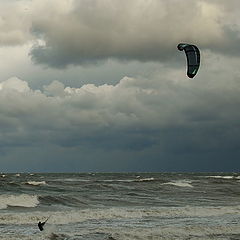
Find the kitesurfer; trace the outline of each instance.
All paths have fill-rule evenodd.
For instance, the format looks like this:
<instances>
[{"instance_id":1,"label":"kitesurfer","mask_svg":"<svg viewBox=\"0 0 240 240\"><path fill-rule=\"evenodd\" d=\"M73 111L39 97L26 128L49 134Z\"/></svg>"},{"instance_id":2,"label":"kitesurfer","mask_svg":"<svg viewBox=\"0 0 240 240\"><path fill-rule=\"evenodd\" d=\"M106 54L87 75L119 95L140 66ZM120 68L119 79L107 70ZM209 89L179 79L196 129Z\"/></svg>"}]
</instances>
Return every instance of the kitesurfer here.
<instances>
[{"instance_id":1,"label":"kitesurfer","mask_svg":"<svg viewBox=\"0 0 240 240\"><path fill-rule=\"evenodd\" d=\"M46 222L40 222L39 220L38 226L41 232L42 231L44 230L43 227Z\"/></svg>"},{"instance_id":2,"label":"kitesurfer","mask_svg":"<svg viewBox=\"0 0 240 240\"><path fill-rule=\"evenodd\" d=\"M42 231L44 230L43 227L50 217L50 216L45 220L47 221L41 222L39 220L38 224L39 230Z\"/></svg>"}]
</instances>

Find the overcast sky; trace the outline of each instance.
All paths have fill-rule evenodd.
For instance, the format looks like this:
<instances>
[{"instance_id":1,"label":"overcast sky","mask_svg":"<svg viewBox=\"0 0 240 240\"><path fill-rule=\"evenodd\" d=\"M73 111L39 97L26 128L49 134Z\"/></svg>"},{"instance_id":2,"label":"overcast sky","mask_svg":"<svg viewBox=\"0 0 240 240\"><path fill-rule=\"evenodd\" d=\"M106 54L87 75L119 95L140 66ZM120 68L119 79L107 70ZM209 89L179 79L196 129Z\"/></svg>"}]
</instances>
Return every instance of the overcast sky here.
<instances>
[{"instance_id":1,"label":"overcast sky","mask_svg":"<svg viewBox=\"0 0 240 240\"><path fill-rule=\"evenodd\" d=\"M111 0L0 0L0 171L23 172L44 172L138 171L240 171L240 166L240 0L133 0L129 1ZM186 77L186 61L184 53L177 50L176 45L181 42L196 44L201 52L201 65L197 75L193 80Z\"/></svg>"}]
</instances>

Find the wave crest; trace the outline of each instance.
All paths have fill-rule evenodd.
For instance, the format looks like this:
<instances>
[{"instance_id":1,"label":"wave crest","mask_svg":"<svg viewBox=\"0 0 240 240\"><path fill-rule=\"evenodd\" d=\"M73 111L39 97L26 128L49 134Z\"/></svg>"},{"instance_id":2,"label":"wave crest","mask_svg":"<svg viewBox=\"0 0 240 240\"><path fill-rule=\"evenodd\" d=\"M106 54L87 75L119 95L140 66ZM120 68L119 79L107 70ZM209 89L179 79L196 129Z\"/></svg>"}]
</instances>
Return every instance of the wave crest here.
<instances>
[{"instance_id":1,"label":"wave crest","mask_svg":"<svg viewBox=\"0 0 240 240\"><path fill-rule=\"evenodd\" d=\"M207 176L207 178L210 178L221 179L229 180L234 179L232 180L236 179L240 179L240 176L229 176L223 175L225 176L218 175L214 175L216 176Z\"/></svg>"},{"instance_id":2,"label":"wave crest","mask_svg":"<svg viewBox=\"0 0 240 240\"><path fill-rule=\"evenodd\" d=\"M26 183L26 184L31 185L37 186L40 185L46 185L46 182L44 181L29 181L27 182Z\"/></svg>"},{"instance_id":3,"label":"wave crest","mask_svg":"<svg viewBox=\"0 0 240 240\"><path fill-rule=\"evenodd\" d=\"M19 194L21 195L9 195L5 194L7 195L0 195L0 209L5 209L10 206L15 207L35 207L39 204L38 197L35 195Z\"/></svg>"},{"instance_id":4,"label":"wave crest","mask_svg":"<svg viewBox=\"0 0 240 240\"><path fill-rule=\"evenodd\" d=\"M190 188L194 187L190 184L191 182L192 181L184 180L180 180L176 181L173 181L165 183L162 184L165 185L173 185L179 187L192 187Z\"/></svg>"}]
</instances>

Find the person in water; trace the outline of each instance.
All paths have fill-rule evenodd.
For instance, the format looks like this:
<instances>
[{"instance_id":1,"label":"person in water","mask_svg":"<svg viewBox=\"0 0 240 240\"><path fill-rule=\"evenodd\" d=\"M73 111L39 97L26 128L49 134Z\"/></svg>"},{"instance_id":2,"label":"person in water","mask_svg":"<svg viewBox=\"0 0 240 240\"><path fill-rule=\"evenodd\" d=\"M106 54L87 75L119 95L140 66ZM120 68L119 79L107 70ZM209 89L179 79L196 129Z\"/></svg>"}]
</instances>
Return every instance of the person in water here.
<instances>
[{"instance_id":1,"label":"person in water","mask_svg":"<svg viewBox=\"0 0 240 240\"><path fill-rule=\"evenodd\" d=\"M43 222L40 222L39 220L38 226L41 232L42 231L44 230L43 227L46 222L47 221Z\"/></svg>"},{"instance_id":2,"label":"person in water","mask_svg":"<svg viewBox=\"0 0 240 240\"><path fill-rule=\"evenodd\" d=\"M39 230L42 231L44 230L43 227L50 217L50 215L44 222L40 222L39 220L38 224Z\"/></svg>"}]
</instances>

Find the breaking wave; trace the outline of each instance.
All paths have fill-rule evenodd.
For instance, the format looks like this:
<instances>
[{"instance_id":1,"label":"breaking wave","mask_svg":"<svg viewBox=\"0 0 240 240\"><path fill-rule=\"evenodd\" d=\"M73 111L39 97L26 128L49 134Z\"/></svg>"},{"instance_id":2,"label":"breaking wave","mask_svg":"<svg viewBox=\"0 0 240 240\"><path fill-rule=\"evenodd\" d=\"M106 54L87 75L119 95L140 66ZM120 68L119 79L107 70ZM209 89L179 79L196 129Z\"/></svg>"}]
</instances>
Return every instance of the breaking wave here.
<instances>
[{"instance_id":1,"label":"breaking wave","mask_svg":"<svg viewBox=\"0 0 240 240\"><path fill-rule=\"evenodd\" d=\"M75 210L48 212L37 211L25 213L21 212L17 214L2 213L0 219L0 224L30 224L34 221L42 219L46 219L47 217L51 216L50 220L51 224L67 224L85 222L91 220L98 220L105 221L103 220L126 219L140 219L153 217L154 218L158 217L161 218L182 218L205 217L217 217L235 215L239 212L240 206L216 207L202 207L200 206L196 207L192 206L180 207L162 207L140 208L123 208L115 207L107 209L89 209Z\"/></svg>"},{"instance_id":2,"label":"breaking wave","mask_svg":"<svg viewBox=\"0 0 240 240\"><path fill-rule=\"evenodd\" d=\"M140 178L137 180L134 181L141 182L153 181L156 179L152 177L150 178L142 178L142 179Z\"/></svg>"},{"instance_id":3,"label":"breaking wave","mask_svg":"<svg viewBox=\"0 0 240 240\"><path fill-rule=\"evenodd\" d=\"M240 179L240 176L225 176L218 175L214 176L207 176L207 178L223 179L228 179L226 180L233 179Z\"/></svg>"},{"instance_id":4,"label":"breaking wave","mask_svg":"<svg viewBox=\"0 0 240 240\"><path fill-rule=\"evenodd\" d=\"M0 195L0 209L5 209L10 206L13 207L35 207L39 204L38 197L35 195L19 194L21 195L11 195L3 194L5 195Z\"/></svg>"},{"instance_id":5,"label":"breaking wave","mask_svg":"<svg viewBox=\"0 0 240 240\"><path fill-rule=\"evenodd\" d=\"M188 180L179 180L177 181L173 181L165 183L162 184L165 185L173 185L179 187L192 187L190 188L194 187L190 184L192 182Z\"/></svg>"},{"instance_id":6,"label":"breaking wave","mask_svg":"<svg viewBox=\"0 0 240 240\"><path fill-rule=\"evenodd\" d=\"M29 181L27 182L26 183L26 184L31 185L37 186L40 185L46 185L46 182L44 181Z\"/></svg>"}]
</instances>

